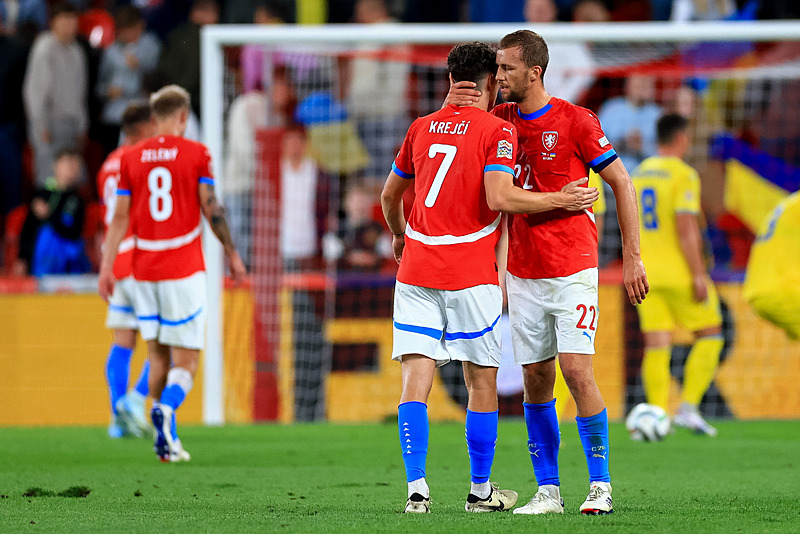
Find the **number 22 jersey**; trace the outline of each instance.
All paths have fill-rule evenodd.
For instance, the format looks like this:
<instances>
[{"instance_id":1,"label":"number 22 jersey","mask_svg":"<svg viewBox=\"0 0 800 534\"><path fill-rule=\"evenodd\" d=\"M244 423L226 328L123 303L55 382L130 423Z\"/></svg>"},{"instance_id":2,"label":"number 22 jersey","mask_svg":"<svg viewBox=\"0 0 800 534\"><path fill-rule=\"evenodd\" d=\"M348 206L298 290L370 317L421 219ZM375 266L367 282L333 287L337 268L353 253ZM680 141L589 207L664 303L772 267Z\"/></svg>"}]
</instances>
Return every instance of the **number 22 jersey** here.
<instances>
[{"instance_id":1,"label":"number 22 jersey","mask_svg":"<svg viewBox=\"0 0 800 534\"><path fill-rule=\"evenodd\" d=\"M484 173L492 170L512 173L516 153L516 134L512 125L478 108L451 105L415 121L410 128L393 166L393 172L404 178L415 178L415 199L406 227L406 242L397 277L399 282L434 289L457 290L484 284L498 284L495 249L499 236L500 214L491 210L486 200Z\"/></svg>"},{"instance_id":2,"label":"number 22 jersey","mask_svg":"<svg viewBox=\"0 0 800 534\"><path fill-rule=\"evenodd\" d=\"M522 114L516 104L501 104L492 110L493 114L516 125L521 157L516 162L521 166L517 184L527 189L542 192L557 192L568 183L589 176L589 168L598 173L618 157L602 130L598 119L591 111L557 98L551 98L547 105L531 114ZM510 216L509 237L508 271L519 278L536 279L565 277L598 265L597 232L592 211L574 212L558 209L535 214Z\"/></svg>"},{"instance_id":3,"label":"number 22 jersey","mask_svg":"<svg viewBox=\"0 0 800 534\"><path fill-rule=\"evenodd\" d=\"M205 269L201 245L202 226L198 185L202 182L213 184L209 151L203 144L177 136L157 136L138 143L122 156L118 195L131 195L131 210L132 230L137 239L133 257L133 275L137 280L154 281L181 279Z\"/></svg>"}]
</instances>

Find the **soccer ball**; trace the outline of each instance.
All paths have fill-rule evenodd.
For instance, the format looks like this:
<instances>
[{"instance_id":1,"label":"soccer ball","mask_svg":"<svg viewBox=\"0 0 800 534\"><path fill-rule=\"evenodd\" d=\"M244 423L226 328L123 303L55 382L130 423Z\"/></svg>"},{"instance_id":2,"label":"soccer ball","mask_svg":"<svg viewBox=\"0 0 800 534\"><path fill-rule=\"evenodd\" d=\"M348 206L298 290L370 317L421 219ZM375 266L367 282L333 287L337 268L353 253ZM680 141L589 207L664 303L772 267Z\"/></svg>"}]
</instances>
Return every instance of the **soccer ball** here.
<instances>
[{"instance_id":1,"label":"soccer ball","mask_svg":"<svg viewBox=\"0 0 800 534\"><path fill-rule=\"evenodd\" d=\"M632 439L636 441L662 441L670 431L670 419L665 410L658 406L645 403L642 403L635 406L626 418L626 427Z\"/></svg>"}]
</instances>

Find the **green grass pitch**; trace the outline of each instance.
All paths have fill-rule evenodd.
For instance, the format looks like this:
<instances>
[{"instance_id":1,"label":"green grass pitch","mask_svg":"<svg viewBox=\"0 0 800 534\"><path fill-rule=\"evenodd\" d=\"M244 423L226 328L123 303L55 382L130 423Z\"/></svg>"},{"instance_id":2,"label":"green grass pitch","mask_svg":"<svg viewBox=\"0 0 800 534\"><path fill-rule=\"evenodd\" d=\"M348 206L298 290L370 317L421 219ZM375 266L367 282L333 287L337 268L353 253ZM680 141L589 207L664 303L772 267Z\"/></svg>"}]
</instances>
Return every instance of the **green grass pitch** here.
<instances>
[{"instance_id":1,"label":"green grass pitch","mask_svg":"<svg viewBox=\"0 0 800 534\"><path fill-rule=\"evenodd\" d=\"M611 469L616 513L602 517L582 517L577 510L588 490L586 467L575 424L563 424L560 460L565 516L515 516L511 513L467 514L463 508L468 488L468 460L462 424L432 424L427 472L432 494L432 514L418 517L400 514L407 495L396 425L273 425L214 428L182 427L181 438L194 459L188 464L162 464L157 461L150 442L143 440L109 440L100 428L0 429L0 532L425 532L534 532L538 533L655 532L800 532L800 501L798 497L800 430L799 422L722 422L716 438L699 437L679 430L660 443L632 443L621 424L611 425ZM527 452L524 422L513 420L501 422L492 480L519 492L522 505L536 489Z\"/></svg>"}]
</instances>

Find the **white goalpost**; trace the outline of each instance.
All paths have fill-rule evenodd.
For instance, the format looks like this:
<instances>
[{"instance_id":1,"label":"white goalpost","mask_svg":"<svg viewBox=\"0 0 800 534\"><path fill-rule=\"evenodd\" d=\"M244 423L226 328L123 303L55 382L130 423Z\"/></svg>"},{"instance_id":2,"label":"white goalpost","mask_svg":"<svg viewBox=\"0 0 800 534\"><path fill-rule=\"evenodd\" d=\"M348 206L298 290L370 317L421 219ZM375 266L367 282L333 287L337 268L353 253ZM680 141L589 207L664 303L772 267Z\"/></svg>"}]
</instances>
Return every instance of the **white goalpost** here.
<instances>
[{"instance_id":1,"label":"white goalpost","mask_svg":"<svg viewBox=\"0 0 800 534\"><path fill-rule=\"evenodd\" d=\"M218 193L224 205L226 196L226 161L225 142L227 114L232 89L226 85L227 67L226 48L248 45L258 45L286 51L296 46L311 48L318 55L334 55L366 46L382 47L426 45L449 45L475 40L496 43L505 35L524 27L532 29L542 35L548 43L583 43L597 47L639 43L652 48L625 53L640 53L649 60L660 53L651 49L663 45L674 51L685 45L726 42L753 43L791 41L800 42L800 22L780 21L751 22L685 23L544 24L534 26L515 24L464 24L444 25L410 24L295 26L216 25L203 27L201 41L202 139L211 152ZM222 247L206 227L203 241L208 277L208 324L203 377L203 418L207 425L225 424L225 362L223 297L224 263ZM796 59L765 75L783 79L798 79ZM624 70L637 62L612 64L613 53L595 63L599 67L618 67ZM729 79L744 79L758 74L753 70L735 70L732 65Z\"/></svg>"}]
</instances>

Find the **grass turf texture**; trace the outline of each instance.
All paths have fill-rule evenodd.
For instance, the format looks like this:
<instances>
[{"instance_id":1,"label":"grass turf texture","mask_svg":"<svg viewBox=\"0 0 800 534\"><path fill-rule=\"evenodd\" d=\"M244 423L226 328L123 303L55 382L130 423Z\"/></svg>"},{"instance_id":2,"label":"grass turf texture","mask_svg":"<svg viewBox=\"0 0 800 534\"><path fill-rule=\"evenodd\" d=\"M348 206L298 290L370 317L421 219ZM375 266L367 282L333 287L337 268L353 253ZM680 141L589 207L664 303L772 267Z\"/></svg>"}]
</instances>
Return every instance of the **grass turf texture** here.
<instances>
[{"instance_id":1,"label":"grass turf texture","mask_svg":"<svg viewBox=\"0 0 800 534\"><path fill-rule=\"evenodd\" d=\"M797 483L800 478L800 462L796 457L800 428L797 422L720 422L720 436L713 438L694 436L680 429L661 443L631 442L621 424L611 425L611 468L616 513L608 516L584 517L577 512L588 490L586 467L575 424L562 425L561 486L566 505L565 516L515 516L510 513L468 514L463 509L468 489L468 459L461 424L432 424L427 472L432 494L432 515L401 515L406 496L405 478L394 424L349 426L329 425L259 426L213 428L182 427L180 436L193 457L189 464L161 464L156 460L151 443L144 440L109 440L101 428L0 429L0 532L26 531L33 528L48 532L190 532L207 531L245 532L278 530L289 532L570 532L797 532L800 528ZM505 421L501 423L492 480L520 492L520 506L531 497L535 489L523 421Z\"/></svg>"}]
</instances>

